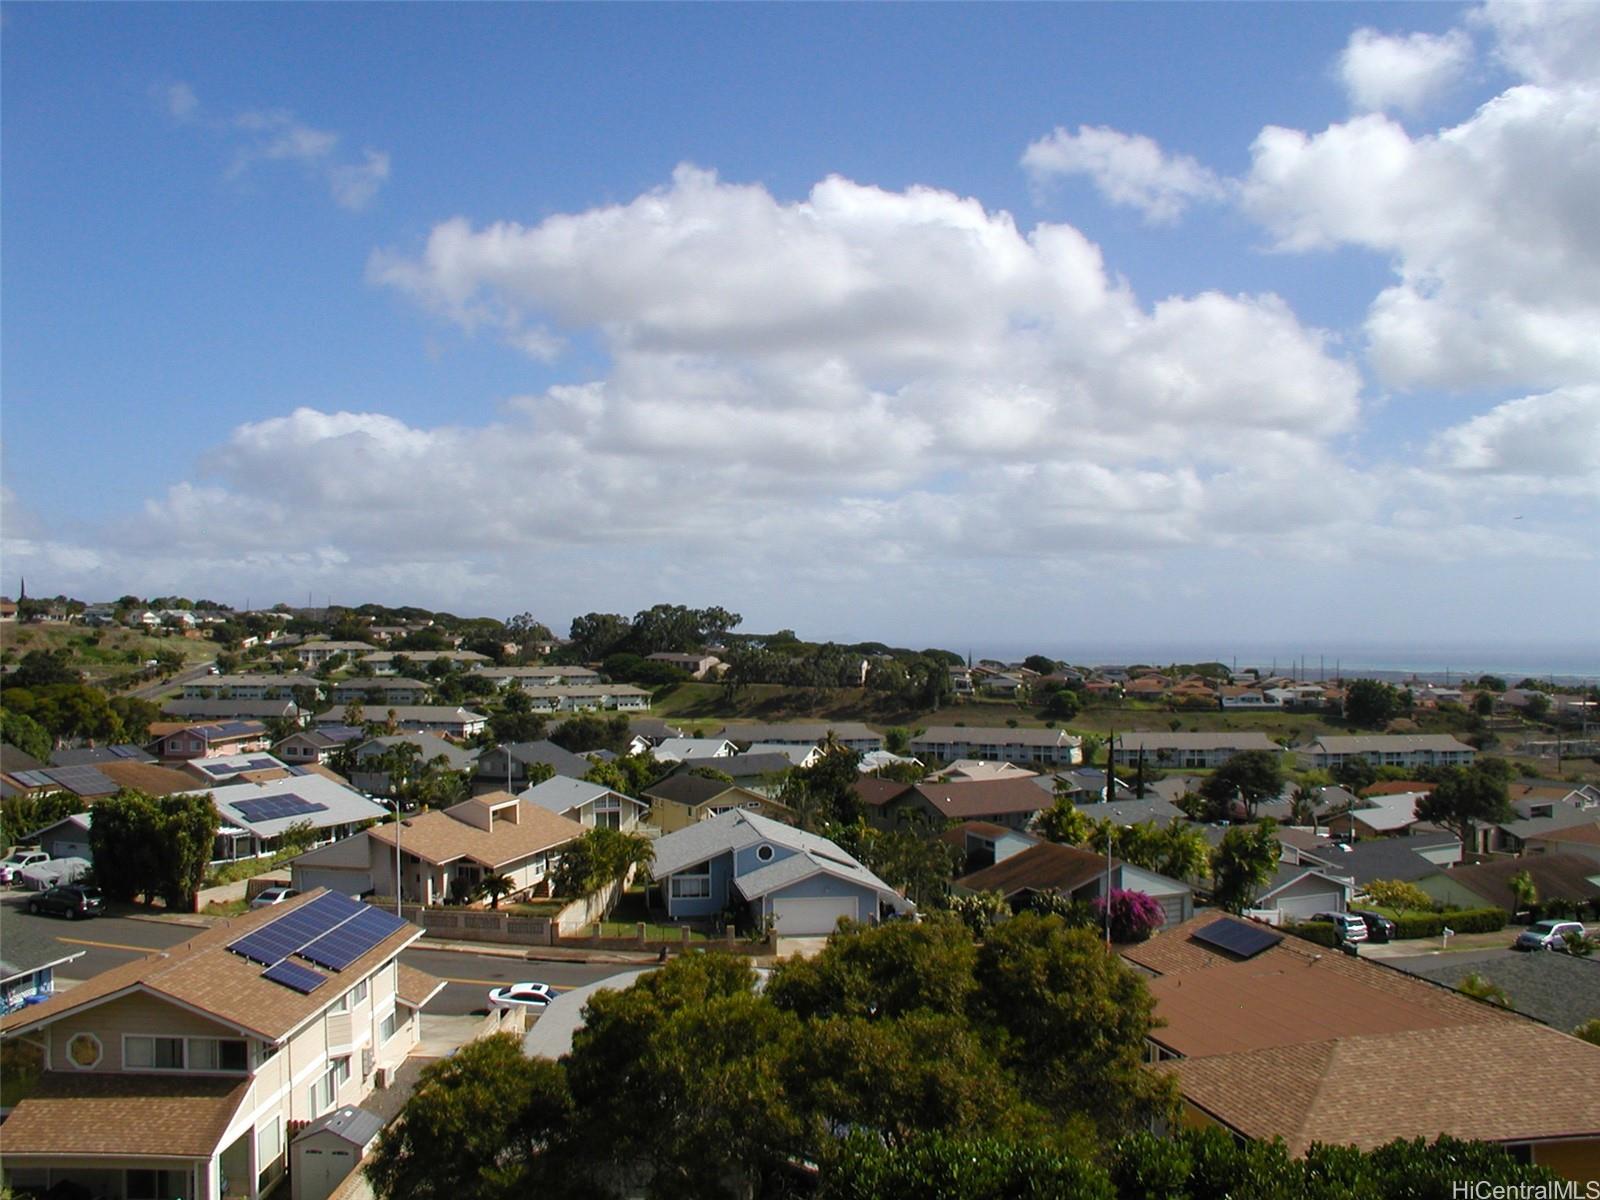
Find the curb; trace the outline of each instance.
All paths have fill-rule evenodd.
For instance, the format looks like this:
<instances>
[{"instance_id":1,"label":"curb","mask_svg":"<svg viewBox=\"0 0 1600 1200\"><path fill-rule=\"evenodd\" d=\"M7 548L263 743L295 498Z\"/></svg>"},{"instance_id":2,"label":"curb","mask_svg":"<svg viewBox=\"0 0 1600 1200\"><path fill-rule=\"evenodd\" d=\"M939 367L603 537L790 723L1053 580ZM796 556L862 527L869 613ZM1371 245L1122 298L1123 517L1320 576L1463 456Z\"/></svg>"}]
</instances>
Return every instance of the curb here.
<instances>
[{"instance_id":1,"label":"curb","mask_svg":"<svg viewBox=\"0 0 1600 1200\"><path fill-rule=\"evenodd\" d=\"M571 950L563 953L557 948L536 946L518 947L492 943L462 942L425 938L421 938L412 944L412 948L532 961L588 963L618 965L639 965L657 962L657 954L645 952L634 954L628 952Z\"/></svg>"}]
</instances>

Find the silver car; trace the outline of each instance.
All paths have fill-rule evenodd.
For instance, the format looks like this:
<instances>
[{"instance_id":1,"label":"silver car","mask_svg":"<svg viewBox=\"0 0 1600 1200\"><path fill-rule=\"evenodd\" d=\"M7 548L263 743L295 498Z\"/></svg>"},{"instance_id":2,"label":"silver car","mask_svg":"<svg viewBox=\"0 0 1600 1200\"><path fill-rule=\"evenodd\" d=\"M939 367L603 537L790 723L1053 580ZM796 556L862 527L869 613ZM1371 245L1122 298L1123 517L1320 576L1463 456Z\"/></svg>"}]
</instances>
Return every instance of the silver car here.
<instances>
[{"instance_id":1,"label":"silver car","mask_svg":"<svg viewBox=\"0 0 1600 1200\"><path fill-rule=\"evenodd\" d=\"M1587 937L1587 931L1581 923L1575 921L1548 919L1536 922L1518 936L1513 945L1514 949L1529 951L1534 950L1566 950L1565 936L1569 932L1580 937Z\"/></svg>"}]
</instances>

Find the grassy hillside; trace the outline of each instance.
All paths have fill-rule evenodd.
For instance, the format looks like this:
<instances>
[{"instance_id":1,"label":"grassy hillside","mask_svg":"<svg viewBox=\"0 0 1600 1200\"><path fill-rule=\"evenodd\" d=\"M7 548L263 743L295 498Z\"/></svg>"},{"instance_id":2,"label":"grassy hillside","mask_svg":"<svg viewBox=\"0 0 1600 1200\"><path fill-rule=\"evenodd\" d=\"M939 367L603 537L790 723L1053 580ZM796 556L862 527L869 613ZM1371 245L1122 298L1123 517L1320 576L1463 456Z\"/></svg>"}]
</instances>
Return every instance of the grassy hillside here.
<instances>
[{"instance_id":1,"label":"grassy hillside","mask_svg":"<svg viewBox=\"0 0 1600 1200\"><path fill-rule=\"evenodd\" d=\"M187 665L215 658L216 648L210 641L176 636L154 637L138 631L120 628L89 628L79 625L19 625L8 623L0 627L0 660L12 664L31 650L55 651L65 649L71 667L84 673L87 682L102 686L108 681L139 671L142 663L155 657L158 651L165 649L182 653Z\"/></svg>"}]
</instances>

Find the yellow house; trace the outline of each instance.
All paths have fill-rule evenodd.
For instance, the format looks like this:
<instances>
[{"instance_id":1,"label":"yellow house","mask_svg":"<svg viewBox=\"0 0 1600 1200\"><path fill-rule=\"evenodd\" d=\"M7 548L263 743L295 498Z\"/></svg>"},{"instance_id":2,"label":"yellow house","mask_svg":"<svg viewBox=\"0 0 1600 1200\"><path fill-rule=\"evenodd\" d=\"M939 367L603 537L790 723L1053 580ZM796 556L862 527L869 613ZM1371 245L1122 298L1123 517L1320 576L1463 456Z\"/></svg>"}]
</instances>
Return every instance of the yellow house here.
<instances>
[{"instance_id":1,"label":"yellow house","mask_svg":"<svg viewBox=\"0 0 1600 1200\"><path fill-rule=\"evenodd\" d=\"M649 822L664 833L674 832L732 809L739 809L788 824L796 824L795 814L788 806L752 790L723 781L690 774L677 774L652 785L641 794L651 802Z\"/></svg>"},{"instance_id":2,"label":"yellow house","mask_svg":"<svg viewBox=\"0 0 1600 1200\"><path fill-rule=\"evenodd\" d=\"M320 890L215 927L183 944L111 970L0 1022L0 1037L38 1046L45 1068L36 1089L16 1105L0 1131L6 1184L42 1190L67 1181L116 1200L214 1200L258 1197L280 1180L292 1131L339 1106L358 1104L405 1059L418 1041L418 1011L444 983L398 962L399 953L421 935L421 929L339 895Z\"/></svg>"}]
</instances>

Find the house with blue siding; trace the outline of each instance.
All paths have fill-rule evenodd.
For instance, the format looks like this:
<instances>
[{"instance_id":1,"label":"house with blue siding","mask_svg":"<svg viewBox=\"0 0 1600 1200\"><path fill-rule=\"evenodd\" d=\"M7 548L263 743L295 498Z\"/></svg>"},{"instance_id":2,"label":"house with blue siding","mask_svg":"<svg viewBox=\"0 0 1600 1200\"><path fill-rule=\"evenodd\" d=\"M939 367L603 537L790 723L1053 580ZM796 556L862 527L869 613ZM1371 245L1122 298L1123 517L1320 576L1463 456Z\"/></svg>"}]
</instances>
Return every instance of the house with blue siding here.
<instances>
[{"instance_id":1,"label":"house with blue siding","mask_svg":"<svg viewBox=\"0 0 1600 1200\"><path fill-rule=\"evenodd\" d=\"M55 969L84 956L85 950L68 950L37 922L8 915L3 954L0 958L0 1013L9 1013L30 1004L38 1004L49 998L55 992Z\"/></svg>"},{"instance_id":2,"label":"house with blue siding","mask_svg":"<svg viewBox=\"0 0 1600 1200\"><path fill-rule=\"evenodd\" d=\"M912 904L830 840L738 808L661 837L655 844L653 872L661 903L671 920L716 919L732 909L758 929L770 918L779 936L803 936L829 933L841 918L865 922L915 910Z\"/></svg>"}]
</instances>

